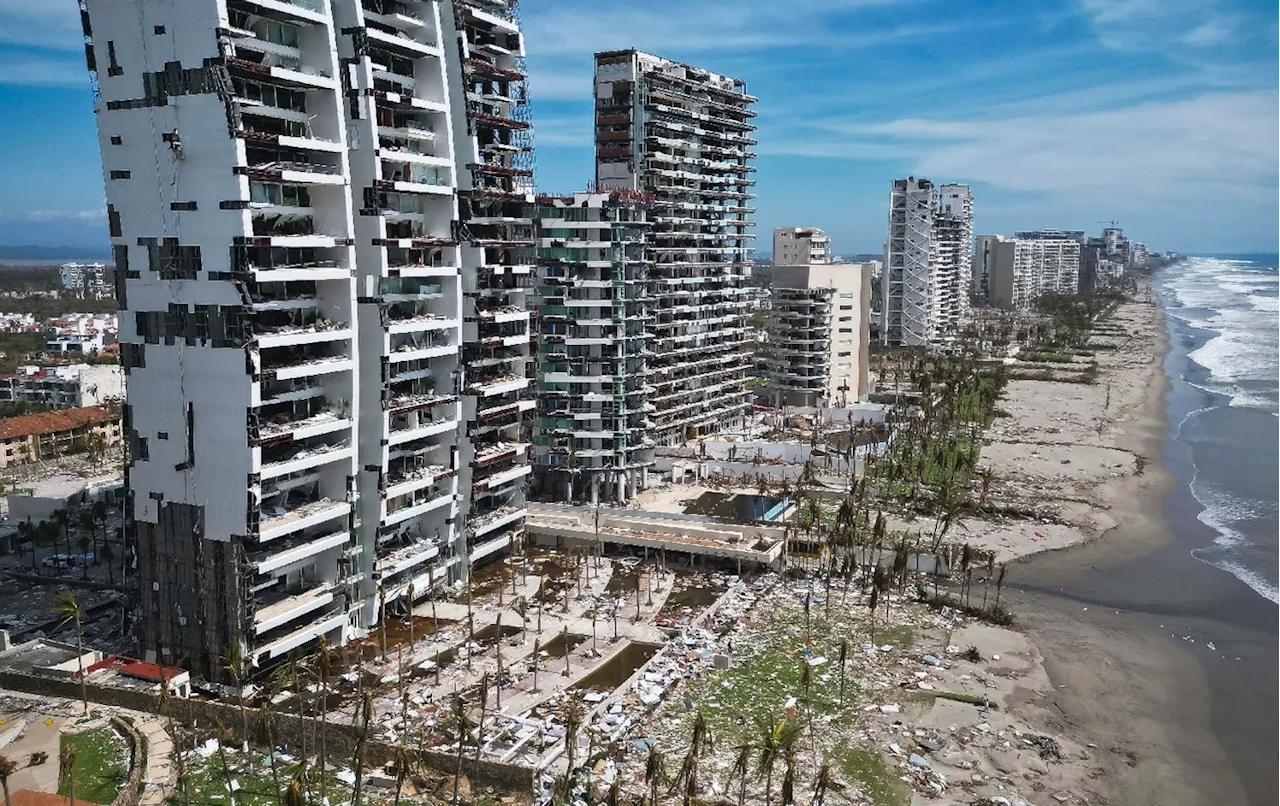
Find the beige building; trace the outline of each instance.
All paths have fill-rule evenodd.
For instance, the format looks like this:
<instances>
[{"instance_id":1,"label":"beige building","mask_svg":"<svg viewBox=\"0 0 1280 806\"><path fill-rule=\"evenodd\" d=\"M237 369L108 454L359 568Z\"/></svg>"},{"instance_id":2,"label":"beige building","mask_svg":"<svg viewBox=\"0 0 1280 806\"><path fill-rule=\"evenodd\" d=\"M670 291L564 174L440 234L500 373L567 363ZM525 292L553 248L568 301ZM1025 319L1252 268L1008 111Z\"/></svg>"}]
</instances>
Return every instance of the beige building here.
<instances>
[{"instance_id":1,"label":"beige building","mask_svg":"<svg viewBox=\"0 0 1280 806\"><path fill-rule=\"evenodd\" d=\"M857 263L827 263L789 266L777 265L774 270L770 324L769 387L775 406L818 406L845 405L855 402L868 392L868 352L872 265Z\"/></svg>"},{"instance_id":2,"label":"beige building","mask_svg":"<svg viewBox=\"0 0 1280 806\"><path fill-rule=\"evenodd\" d=\"M121 416L100 407L84 407L0 419L0 468L28 462L47 460L71 454L106 450L121 443Z\"/></svg>"}]
</instances>

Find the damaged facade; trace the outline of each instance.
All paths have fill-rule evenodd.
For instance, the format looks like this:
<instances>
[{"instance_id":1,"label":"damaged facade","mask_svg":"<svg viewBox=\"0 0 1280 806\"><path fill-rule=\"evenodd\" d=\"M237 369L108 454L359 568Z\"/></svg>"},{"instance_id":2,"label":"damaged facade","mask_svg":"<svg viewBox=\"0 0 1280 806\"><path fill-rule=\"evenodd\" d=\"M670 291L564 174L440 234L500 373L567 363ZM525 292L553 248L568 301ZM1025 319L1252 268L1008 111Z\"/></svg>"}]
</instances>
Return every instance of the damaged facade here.
<instances>
[{"instance_id":1,"label":"damaged facade","mask_svg":"<svg viewBox=\"0 0 1280 806\"><path fill-rule=\"evenodd\" d=\"M539 485L548 498L561 501L606 500L627 501L647 485L648 468L653 464L653 444L647 434L652 408L645 376L649 354L647 324L652 321L649 268L644 252L650 196L635 191L617 190L560 197L539 196L537 201L539 309L538 424L533 457Z\"/></svg>"},{"instance_id":2,"label":"damaged facade","mask_svg":"<svg viewBox=\"0 0 1280 806\"><path fill-rule=\"evenodd\" d=\"M323 638L334 645L364 634L411 586L415 596L466 575L471 561L493 556L521 537L527 454L527 379L530 222L520 214L532 197L532 155L522 61L523 39L511 5L501 0L416 3L340 0L327 4L208 0L175 6L131 0L80 0L87 57L94 87L119 301L122 363L130 377L124 415L130 514L137 536L139 651L164 662L183 662L204 677L225 677L227 657L238 656L247 675Z\"/></svg>"},{"instance_id":3,"label":"damaged facade","mask_svg":"<svg viewBox=\"0 0 1280 806\"><path fill-rule=\"evenodd\" d=\"M653 194L648 247L651 293L647 375L653 411L651 433L656 444L666 445L740 426L751 400L745 384L752 365L746 318L749 263L752 187L753 103L743 81L633 50L597 53L595 57L595 105L596 183L598 189L624 188Z\"/></svg>"}]
</instances>

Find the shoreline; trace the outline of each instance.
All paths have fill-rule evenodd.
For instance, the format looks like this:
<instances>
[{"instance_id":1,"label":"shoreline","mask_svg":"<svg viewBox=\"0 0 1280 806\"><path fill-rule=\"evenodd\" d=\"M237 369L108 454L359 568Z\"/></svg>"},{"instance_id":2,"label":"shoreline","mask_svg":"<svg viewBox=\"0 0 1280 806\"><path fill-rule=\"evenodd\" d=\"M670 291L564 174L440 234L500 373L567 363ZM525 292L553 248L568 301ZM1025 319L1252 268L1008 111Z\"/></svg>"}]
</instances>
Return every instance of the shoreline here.
<instances>
[{"instance_id":1,"label":"shoreline","mask_svg":"<svg viewBox=\"0 0 1280 806\"><path fill-rule=\"evenodd\" d=\"M1164 368L1170 352L1167 317L1149 285L1145 291L1154 307L1150 318L1157 324L1149 350L1151 371L1144 380L1141 408L1113 421L1115 447L1146 458L1141 471L1093 485L1105 504L1105 521L1090 519L1102 529L1075 525L1058 545L1023 547L1011 562L1010 603L1022 630L1041 654L1052 685L1052 696L1029 698L1018 707L1029 720L1096 746L1097 781L1113 802L1131 804L1274 803L1274 742L1256 741L1251 752L1247 739L1259 725L1248 717L1249 691L1240 691L1242 679L1265 678L1269 655L1266 635L1231 636L1219 602L1230 597L1251 620L1266 615L1256 605L1268 605L1274 638L1274 606L1234 577L1194 558L1171 522L1167 505L1186 506L1171 450L1177 450L1167 400L1174 386ZM1257 655L1248 663L1223 660L1212 670L1203 657L1206 636L1253 645ZM1275 664L1271 661L1271 697L1274 693ZM1240 600L1241 592L1258 602Z\"/></svg>"}]
</instances>

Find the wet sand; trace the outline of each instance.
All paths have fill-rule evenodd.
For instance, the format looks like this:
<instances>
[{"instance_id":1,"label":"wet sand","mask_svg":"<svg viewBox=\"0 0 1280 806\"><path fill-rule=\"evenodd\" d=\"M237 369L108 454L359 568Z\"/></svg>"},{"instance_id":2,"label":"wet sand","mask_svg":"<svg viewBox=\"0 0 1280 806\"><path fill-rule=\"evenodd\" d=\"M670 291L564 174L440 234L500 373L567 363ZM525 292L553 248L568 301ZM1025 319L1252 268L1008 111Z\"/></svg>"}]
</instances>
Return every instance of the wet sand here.
<instances>
[{"instance_id":1,"label":"wet sand","mask_svg":"<svg viewBox=\"0 0 1280 806\"><path fill-rule=\"evenodd\" d=\"M1050 728L1097 747L1092 750L1115 803L1172 806L1179 804L1275 804L1277 780L1277 608L1230 575L1192 558L1190 550L1211 543L1212 535L1195 517L1199 507L1185 490L1190 466L1180 445L1169 438L1169 413L1181 407L1169 399L1171 386L1165 373L1153 374L1140 413L1130 421L1118 444L1150 459L1143 473L1116 481L1109 512L1117 525L1091 542L1022 559L1010 566L1009 599L1022 627L1041 652L1056 693L1024 706ZM1168 352L1167 336L1157 343L1161 356Z\"/></svg>"}]
</instances>

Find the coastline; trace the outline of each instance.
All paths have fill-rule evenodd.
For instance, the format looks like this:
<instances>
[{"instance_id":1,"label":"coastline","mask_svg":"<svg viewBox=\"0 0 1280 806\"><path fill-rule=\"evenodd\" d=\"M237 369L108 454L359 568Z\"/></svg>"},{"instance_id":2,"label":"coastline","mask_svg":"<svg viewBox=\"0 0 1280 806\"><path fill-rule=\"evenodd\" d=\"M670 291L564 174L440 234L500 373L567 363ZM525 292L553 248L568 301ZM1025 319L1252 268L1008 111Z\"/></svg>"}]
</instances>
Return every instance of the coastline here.
<instances>
[{"instance_id":1,"label":"coastline","mask_svg":"<svg viewBox=\"0 0 1280 806\"><path fill-rule=\"evenodd\" d=\"M1019 449L996 457L1015 466L1048 443L1106 459L1121 450L1135 457L1135 471L1100 480L1087 472L1061 474L1066 499L1057 510L1064 523L1036 527L1045 538L996 544L1010 565L1009 600L1021 629L1040 653L1052 687L1047 697L1032 691L1014 706L1021 716L1036 725L1094 746L1090 788L1117 804L1274 803L1274 725L1265 723L1276 708L1252 700L1253 689L1270 675L1269 695L1274 703L1275 649L1265 626L1239 628L1250 635L1230 635L1234 618L1274 628L1275 608L1231 576L1193 558L1172 526L1171 515L1182 519L1186 496L1180 496L1167 402L1173 384L1164 368L1171 348L1164 313L1149 286L1144 290L1153 327L1147 373L1129 385L1135 393L1098 432L1096 441L1054 424L1020 437ZM1220 645L1250 645L1253 658L1206 658L1214 636ZM1232 619L1223 618L1223 599L1237 604ZM1040 387L1040 404L1053 396L1053 387ZM994 534L990 524L976 527L977 534ZM1048 487L1048 478L1031 484Z\"/></svg>"}]
</instances>

